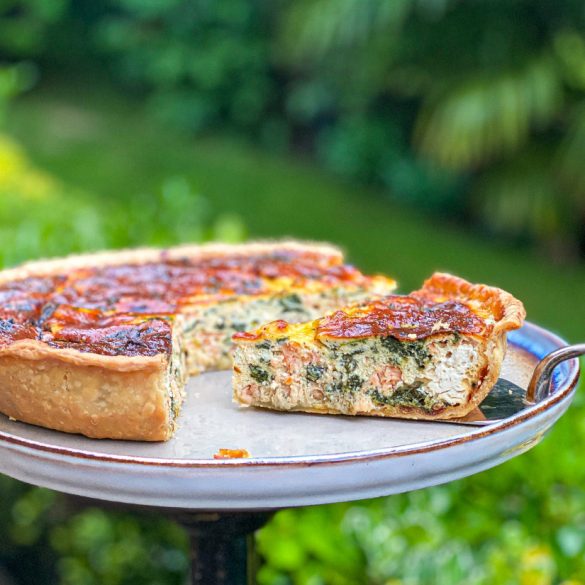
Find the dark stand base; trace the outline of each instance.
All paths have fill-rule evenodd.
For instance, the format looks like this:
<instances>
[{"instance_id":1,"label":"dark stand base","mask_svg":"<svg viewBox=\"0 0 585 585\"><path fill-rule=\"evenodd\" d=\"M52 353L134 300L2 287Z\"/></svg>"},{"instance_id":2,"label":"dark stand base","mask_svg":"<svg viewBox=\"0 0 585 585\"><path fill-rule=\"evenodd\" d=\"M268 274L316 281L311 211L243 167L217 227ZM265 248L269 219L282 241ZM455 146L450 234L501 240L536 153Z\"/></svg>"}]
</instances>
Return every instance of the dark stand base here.
<instances>
[{"instance_id":1,"label":"dark stand base","mask_svg":"<svg viewBox=\"0 0 585 585\"><path fill-rule=\"evenodd\" d=\"M231 514L219 513L187 513L170 514L171 517L185 528L190 536L191 572L191 582L195 585L211 584L224 585L244 585L253 583L257 568L257 562L254 550L254 540L253 533L267 521L271 514L264 512Z\"/></svg>"},{"instance_id":2,"label":"dark stand base","mask_svg":"<svg viewBox=\"0 0 585 585\"><path fill-rule=\"evenodd\" d=\"M141 514L160 514L178 523L187 531L190 541L191 580L192 585L253 585L257 567L257 559L255 554L253 533L267 522L273 512L267 511L243 512L198 512L172 508L159 508L113 503L74 496L67 496L68 507L76 511L88 507L97 507Z\"/></svg>"}]
</instances>

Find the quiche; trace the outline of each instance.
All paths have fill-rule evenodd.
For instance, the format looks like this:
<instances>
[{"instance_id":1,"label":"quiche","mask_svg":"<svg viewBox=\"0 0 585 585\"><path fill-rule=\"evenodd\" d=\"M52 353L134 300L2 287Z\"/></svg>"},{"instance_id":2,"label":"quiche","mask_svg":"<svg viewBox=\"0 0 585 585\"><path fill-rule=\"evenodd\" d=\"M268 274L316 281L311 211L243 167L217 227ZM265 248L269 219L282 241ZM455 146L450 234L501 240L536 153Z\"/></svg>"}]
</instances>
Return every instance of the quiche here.
<instances>
[{"instance_id":1,"label":"quiche","mask_svg":"<svg viewBox=\"0 0 585 585\"><path fill-rule=\"evenodd\" d=\"M341 251L329 245L289 242L235 245L217 244L110 252L33 262L0 273L0 412L21 421L90 437L156 441L169 439L174 432L187 377L207 370L231 368L230 348L232 335L278 318L293 323L309 320L351 303L390 293L395 288L394 280L381 276L367 276L344 262Z\"/></svg>"},{"instance_id":2,"label":"quiche","mask_svg":"<svg viewBox=\"0 0 585 585\"><path fill-rule=\"evenodd\" d=\"M295 324L284 320L276 320L252 331L235 333L233 376L234 400L243 405L291 411L422 419L447 419L465 416L483 400L498 379L506 347L506 333L521 326L526 315L522 303L501 289L471 283L448 274L436 273L418 290L406 296L388 295L363 303L355 303L315 320Z\"/></svg>"}]
</instances>

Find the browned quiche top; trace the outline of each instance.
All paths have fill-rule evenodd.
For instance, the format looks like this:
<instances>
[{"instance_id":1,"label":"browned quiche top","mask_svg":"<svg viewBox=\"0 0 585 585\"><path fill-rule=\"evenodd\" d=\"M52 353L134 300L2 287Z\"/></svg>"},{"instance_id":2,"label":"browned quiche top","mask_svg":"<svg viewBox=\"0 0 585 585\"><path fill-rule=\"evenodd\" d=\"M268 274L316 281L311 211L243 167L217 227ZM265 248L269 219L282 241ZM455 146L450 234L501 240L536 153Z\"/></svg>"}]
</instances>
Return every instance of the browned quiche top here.
<instances>
[{"instance_id":1,"label":"browned quiche top","mask_svg":"<svg viewBox=\"0 0 585 585\"><path fill-rule=\"evenodd\" d=\"M504 291L481 285L474 285L451 275L437 273L424 283L423 287L407 296L391 295L379 300L338 311L320 320L316 336L342 339L361 338L373 336L391 336L401 341L413 341L425 338L436 333L456 333L484 337L488 337L497 329L504 328L509 329L519 327L524 317L524 310L522 304Z\"/></svg>"},{"instance_id":2,"label":"browned quiche top","mask_svg":"<svg viewBox=\"0 0 585 585\"><path fill-rule=\"evenodd\" d=\"M505 291L483 285L475 285L452 275L436 273L425 282L422 288L407 295L389 295L364 303L356 304L334 312L306 326L317 339L330 339L348 340L372 337L393 337L401 341L416 341L437 333L451 333L487 337L500 331L514 329L522 324L525 314L522 303ZM256 341L269 332L273 335L282 335L289 324L285 321L277 321L254 331L235 333L234 340Z\"/></svg>"},{"instance_id":3,"label":"browned quiche top","mask_svg":"<svg viewBox=\"0 0 585 585\"><path fill-rule=\"evenodd\" d=\"M327 286L351 282L358 283L366 278L353 266L326 262L314 254L291 252L286 254L268 255L252 258L244 257L212 258L194 261L168 261L154 262L138 265L122 265L78 270L70 274L59 292L59 298L65 302L87 307L144 312L175 312L180 305L195 303L199 300L208 301L210 297L266 294L274 290L276 283L285 280L290 288L301 288L310 281L317 280Z\"/></svg>"},{"instance_id":4,"label":"browned quiche top","mask_svg":"<svg viewBox=\"0 0 585 585\"><path fill-rule=\"evenodd\" d=\"M391 295L382 299L363 306L345 310L340 310L320 321L317 332L317 336L342 339L363 338L377 336L391 336L403 341L417 340L438 332L455 332L468 334L481 335L489 328L483 319L476 315L470 307L457 301L434 302L430 299L411 296Z\"/></svg>"},{"instance_id":5,"label":"browned quiche top","mask_svg":"<svg viewBox=\"0 0 585 585\"><path fill-rule=\"evenodd\" d=\"M246 255L236 253L214 257L192 258L167 257L164 250L156 261L78 268L43 276L30 276L0 284L0 347L22 339L36 339L52 347L77 349L81 351L107 355L147 356L171 352L173 315L184 306L243 295L262 295L281 290L292 290L307 287L333 287L344 284L364 284L368 278L352 266L344 264L339 256L322 254L310 250L293 248Z\"/></svg>"}]
</instances>

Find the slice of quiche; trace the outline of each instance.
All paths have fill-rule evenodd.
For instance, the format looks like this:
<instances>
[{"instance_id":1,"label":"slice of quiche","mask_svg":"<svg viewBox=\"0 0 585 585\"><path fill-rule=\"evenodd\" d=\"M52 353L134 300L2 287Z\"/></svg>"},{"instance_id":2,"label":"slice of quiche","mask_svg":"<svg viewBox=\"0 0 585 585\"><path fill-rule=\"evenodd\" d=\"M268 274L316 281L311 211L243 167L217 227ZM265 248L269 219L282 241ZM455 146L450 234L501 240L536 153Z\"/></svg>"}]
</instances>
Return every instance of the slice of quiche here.
<instances>
[{"instance_id":1,"label":"slice of quiche","mask_svg":"<svg viewBox=\"0 0 585 585\"><path fill-rule=\"evenodd\" d=\"M233 398L242 405L292 411L354 415L366 415L421 419L445 419L465 416L483 400L498 379L506 347L506 332L521 327L525 316L524 305L510 294L498 288L472 284L460 278L436 272L419 290L406 296L390 295L365 303L351 305L314 321L296 324L278 320L252 331L234 334Z\"/></svg>"}]
</instances>

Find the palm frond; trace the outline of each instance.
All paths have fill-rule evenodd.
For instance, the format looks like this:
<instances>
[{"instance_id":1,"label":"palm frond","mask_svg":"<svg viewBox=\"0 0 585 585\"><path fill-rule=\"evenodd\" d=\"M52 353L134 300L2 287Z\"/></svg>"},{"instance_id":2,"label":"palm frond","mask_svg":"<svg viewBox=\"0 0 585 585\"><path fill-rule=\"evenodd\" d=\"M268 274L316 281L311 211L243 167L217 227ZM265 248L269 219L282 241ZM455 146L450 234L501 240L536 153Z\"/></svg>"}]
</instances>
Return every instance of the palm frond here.
<instances>
[{"instance_id":1,"label":"palm frond","mask_svg":"<svg viewBox=\"0 0 585 585\"><path fill-rule=\"evenodd\" d=\"M334 50L356 46L362 44L374 34L381 31L389 35L403 22L411 7L415 5L415 0L306 0L294 2L284 18L281 40L283 52L291 55L293 59L306 57L319 58Z\"/></svg>"},{"instance_id":2,"label":"palm frond","mask_svg":"<svg viewBox=\"0 0 585 585\"><path fill-rule=\"evenodd\" d=\"M446 167L458 170L472 169L501 155L512 152L526 142L532 128L544 126L551 121L562 105L563 93L558 71L552 59L546 56L534 60L521 69L513 72L504 72L497 76L477 76L448 89L438 96L431 97L421 110L415 129L415 142L421 153Z\"/></svg>"}]
</instances>

